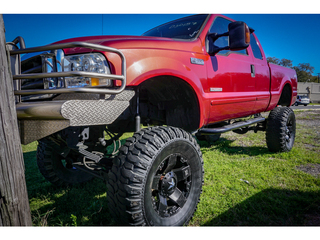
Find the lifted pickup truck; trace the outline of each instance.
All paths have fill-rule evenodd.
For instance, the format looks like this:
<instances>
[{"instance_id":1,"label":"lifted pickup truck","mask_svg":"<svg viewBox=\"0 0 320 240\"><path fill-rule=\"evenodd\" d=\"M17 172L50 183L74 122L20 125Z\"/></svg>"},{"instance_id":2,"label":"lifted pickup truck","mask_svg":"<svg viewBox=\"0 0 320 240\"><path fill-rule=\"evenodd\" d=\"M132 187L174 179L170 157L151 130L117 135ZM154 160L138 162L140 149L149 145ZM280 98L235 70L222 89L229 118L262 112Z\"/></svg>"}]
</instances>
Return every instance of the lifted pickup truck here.
<instances>
[{"instance_id":1,"label":"lifted pickup truck","mask_svg":"<svg viewBox=\"0 0 320 240\"><path fill-rule=\"evenodd\" d=\"M186 225L195 212L202 190L204 169L202 155L196 138L209 141L218 139L223 132L232 131L242 134L250 130L266 132L266 142L269 150L275 152L291 150L295 139L295 115L289 107L295 102L297 94L297 77L294 70L267 63L265 55L253 29L249 28L245 23L233 20L221 15L194 15L159 26L139 36L98 36L69 39L42 47L25 48L23 39L19 37L9 44L16 99L16 106L22 143L26 144L38 140L37 161L40 171L47 180L56 185L67 185L86 182L95 176L107 180L107 197L111 215L121 224L140 225ZM136 132L120 147L119 137L127 132ZM260 113L270 111L269 116L266 120ZM37 52L25 55L20 61L20 54ZM140 125L149 126L141 129Z\"/></svg>"}]
</instances>

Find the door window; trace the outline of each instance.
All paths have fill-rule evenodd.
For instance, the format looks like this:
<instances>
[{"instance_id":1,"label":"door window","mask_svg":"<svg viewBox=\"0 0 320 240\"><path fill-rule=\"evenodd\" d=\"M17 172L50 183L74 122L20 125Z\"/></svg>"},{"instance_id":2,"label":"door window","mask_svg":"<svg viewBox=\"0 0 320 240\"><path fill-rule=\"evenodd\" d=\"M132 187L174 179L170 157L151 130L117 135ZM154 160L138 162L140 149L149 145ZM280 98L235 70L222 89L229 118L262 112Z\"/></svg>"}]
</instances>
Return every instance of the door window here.
<instances>
[{"instance_id":1,"label":"door window","mask_svg":"<svg viewBox=\"0 0 320 240\"><path fill-rule=\"evenodd\" d=\"M227 32L228 32L228 26L231 21L221 17L217 17L214 21L209 31L209 33L216 33L221 34ZM224 47L229 45L229 38L228 36L224 36L217 39L214 44L218 47ZM221 51L217 54L222 54L226 55L232 52L232 53L236 53L248 55L247 50L245 49L237 51L223 50Z\"/></svg>"},{"instance_id":2,"label":"door window","mask_svg":"<svg viewBox=\"0 0 320 240\"><path fill-rule=\"evenodd\" d=\"M261 51L259 47L259 45L257 41L256 40L256 39L252 33L250 37L250 42L251 48L253 52L254 57L258 59L262 59L261 60L263 59Z\"/></svg>"}]
</instances>

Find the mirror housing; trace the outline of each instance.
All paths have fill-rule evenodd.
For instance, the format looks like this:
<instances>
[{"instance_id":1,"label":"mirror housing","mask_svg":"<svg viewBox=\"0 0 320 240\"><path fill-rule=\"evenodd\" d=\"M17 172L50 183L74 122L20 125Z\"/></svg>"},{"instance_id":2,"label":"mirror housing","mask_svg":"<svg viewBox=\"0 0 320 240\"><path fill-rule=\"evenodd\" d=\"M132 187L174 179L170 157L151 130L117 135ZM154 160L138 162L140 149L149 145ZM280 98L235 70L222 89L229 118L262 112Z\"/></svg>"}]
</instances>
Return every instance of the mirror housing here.
<instances>
[{"instance_id":1,"label":"mirror housing","mask_svg":"<svg viewBox=\"0 0 320 240\"><path fill-rule=\"evenodd\" d=\"M254 30L248 27L246 23L239 21L235 21L237 22L231 22L228 26L228 32L226 32L222 34L212 33L208 35L208 52L210 55L214 55L220 51L225 50L236 51L240 50L245 49L249 46L250 42L250 34L255 31ZM229 36L229 46L222 47L218 47L213 43L219 38L224 36Z\"/></svg>"},{"instance_id":2,"label":"mirror housing","mask_svg":"<svg viewBox=\"0 0 320 240\"><path fill-rule=\"evenodd\" d=\"M250 42L250 30L246 23L239 21L235 21L237 22L233 22L228 25L229 35L229 50L234 51L245 49L249 46Z\"/></svg>"}]
</instances>

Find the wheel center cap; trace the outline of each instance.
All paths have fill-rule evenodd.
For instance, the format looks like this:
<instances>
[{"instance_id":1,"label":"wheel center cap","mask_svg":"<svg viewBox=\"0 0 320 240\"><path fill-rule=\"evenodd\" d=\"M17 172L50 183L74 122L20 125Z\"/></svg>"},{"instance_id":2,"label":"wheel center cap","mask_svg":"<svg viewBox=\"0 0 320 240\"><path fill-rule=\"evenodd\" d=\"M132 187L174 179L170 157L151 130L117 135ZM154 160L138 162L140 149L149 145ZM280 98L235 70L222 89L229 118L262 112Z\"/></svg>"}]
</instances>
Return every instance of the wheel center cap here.
<instances>
[{"instance_id":1,"label":"wheel center cap","mask_svg":"<svg viewBox=\"0 0 320 240\"><path fill-rule=\"evenodd\" d=\"M175 187L175 182L173 178L172 177L171 182L168 182L169 185L168 190L173 189L171 188Z\"/></svg>"},{"instance_id":2,"label":"wheel center cap","mask_svg":"<svg viewBox=\"0 0 320 240\"><path fill-rule=\"evenodd\" d=\"M174 173L173 172L169 172L163 177L161 185L161 192L165 195L170 195L175 191L176 185L176 177Z\"/></svg>"}]
</instances>

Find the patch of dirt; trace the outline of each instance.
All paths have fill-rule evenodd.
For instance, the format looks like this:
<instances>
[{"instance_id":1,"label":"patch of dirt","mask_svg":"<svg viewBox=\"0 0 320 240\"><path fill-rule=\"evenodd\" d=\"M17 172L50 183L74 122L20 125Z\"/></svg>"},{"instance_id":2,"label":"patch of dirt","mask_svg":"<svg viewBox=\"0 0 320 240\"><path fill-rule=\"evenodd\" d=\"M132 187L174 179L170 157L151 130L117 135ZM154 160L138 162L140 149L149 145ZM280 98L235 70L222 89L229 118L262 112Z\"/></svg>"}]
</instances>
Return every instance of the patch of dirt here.
<instances>
[{"instance_id":1,"label":"patch of dirt","mask_svg":"<svg viewBox=\"0 0 320 240\"><path fill-rule=\"evenodd\" d=\"M317 148L317 146L310 144L304 144L307 149L312 149Z\"/></svg>"},{"instance_id":2,"label":"patch of dirt","mask_svg":"<svg viewBox=\"0 0 320 240\"><path fill-rule=\"evenodd\" d=\"M308 111L295 111L296 121L296 123L303 127L304 128L312 130L312 131L314 134L314 142L317 144L306 144L306 148L311 149L311 150L317 148L320 138L320 127L319 129L320 123L320 111L318 110L312 110Z\"/></svg>"},{"instance_id":3,"label":"patch of dirt","mask_svg":"<svg viewBox=\"0 0 320 240\"><path fill-rule=\"evenodd\" d=\"M297 166L297 169L309 174L315 177L320 177L320 164L306 164L308 165L303 165Z\"/></svg>"},{"instance_id":4,"label":"patch of dirt","mask_svg":"<svg viewBox=\"0 0 320 240\"><path fill-rule=\"evenodd\" d=\"M297 123L302 125L309 126L318 126L320 122L320 111L316 110L311 110L309 111L297 111L295 112L296 120Z\"/></svg>"}]
</instances>

